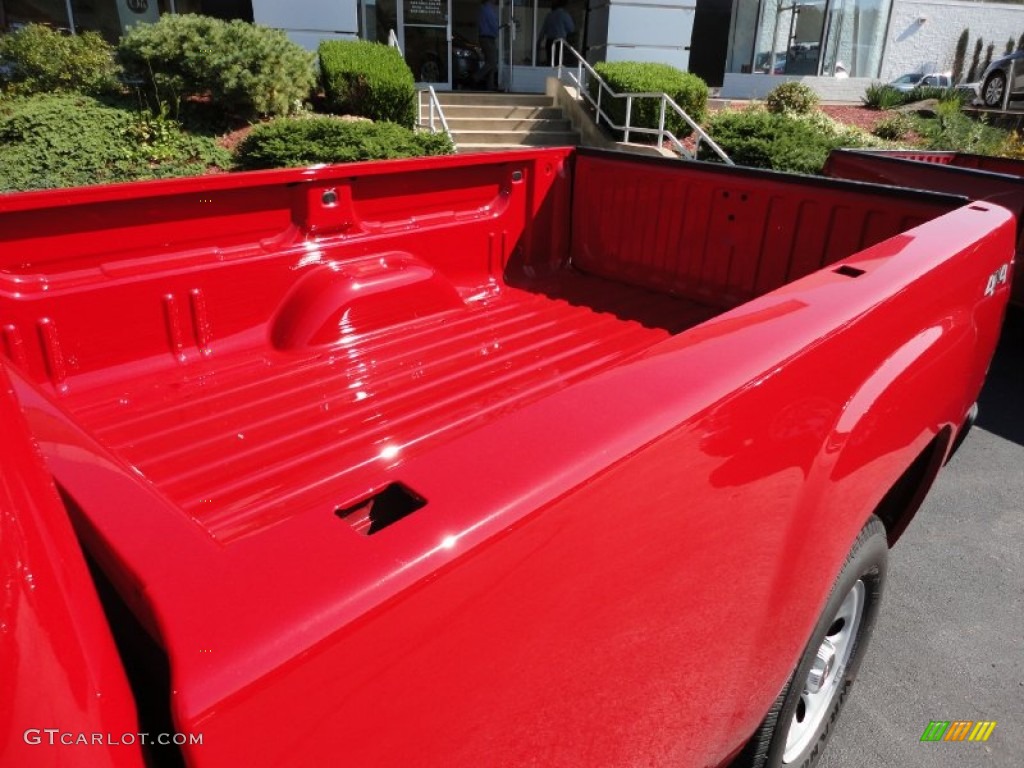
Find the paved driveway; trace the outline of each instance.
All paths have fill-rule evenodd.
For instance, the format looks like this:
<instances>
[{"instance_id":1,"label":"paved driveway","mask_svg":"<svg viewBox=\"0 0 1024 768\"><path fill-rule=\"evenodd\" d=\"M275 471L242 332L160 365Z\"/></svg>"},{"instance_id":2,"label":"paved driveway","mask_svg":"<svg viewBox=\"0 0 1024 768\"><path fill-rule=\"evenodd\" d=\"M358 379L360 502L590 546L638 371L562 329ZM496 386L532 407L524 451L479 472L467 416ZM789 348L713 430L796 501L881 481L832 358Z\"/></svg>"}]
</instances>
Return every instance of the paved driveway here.
<instances>
[{"instance_id":1,"label":"paved driveway","mask_svg":"<svg viewBox=\"0 0 1024 768\"><path fill-rule=\"evenodd\" d=\"M823 768L971 768L975 766L1024 767L1024 312L1016 311L1009 316L998 353L981 399L979 423L953 461L947 466L906 534L890 555L890 583L873 641L840 724L819 765ZM921 743L919 739L930 720L994 720L999 722L987 743Z\"/></svg>"}]
</instances>

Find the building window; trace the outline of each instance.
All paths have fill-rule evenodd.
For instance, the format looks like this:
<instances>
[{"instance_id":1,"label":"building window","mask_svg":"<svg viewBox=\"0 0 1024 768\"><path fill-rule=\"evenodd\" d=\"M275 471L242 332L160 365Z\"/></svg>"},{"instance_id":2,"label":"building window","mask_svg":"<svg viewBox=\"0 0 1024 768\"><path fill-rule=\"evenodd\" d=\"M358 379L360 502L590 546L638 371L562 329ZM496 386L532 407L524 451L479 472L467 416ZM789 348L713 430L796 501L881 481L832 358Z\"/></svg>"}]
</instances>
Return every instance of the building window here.
<instances>
[{"instance_id":1,"label":"building window","mask_svg":"<svg viewBox=\"0 0 1024 768\"><path fill-rule=\"evenodd\" d=\"M892 0L751 0L737 0L729 71L784 75L813 75L874 78L879 76L881 61Z\"/></svg>"},{"instance_id":2,"label":"building window","mask_svg":"<svg viewBox=\"0 0 1024 768\"><path fill-rule=\"evenodd\" d=\"M33 23L43 24L55 29L71 30L65 0L5 0L2 4L4 26L8 29L16 29L26 24Z\"/></svg>"}]
</instances>

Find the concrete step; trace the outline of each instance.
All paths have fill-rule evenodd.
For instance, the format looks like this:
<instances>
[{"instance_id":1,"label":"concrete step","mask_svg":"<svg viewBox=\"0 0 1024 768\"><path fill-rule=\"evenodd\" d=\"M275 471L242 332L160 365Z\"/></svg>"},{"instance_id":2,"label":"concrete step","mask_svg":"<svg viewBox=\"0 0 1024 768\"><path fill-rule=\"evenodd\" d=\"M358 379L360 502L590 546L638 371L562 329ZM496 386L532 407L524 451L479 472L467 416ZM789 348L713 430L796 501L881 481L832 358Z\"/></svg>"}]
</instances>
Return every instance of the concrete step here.
<instances>
[{"instance_id":1,"label":"concrete step","mask_svg":"<svg viewBox=\"0 0 1024 768\"><path fill-rule=\"evenodd\" d=\"M496 119L506 118L525 119L558 119L563 116L561 109L550 105L545 107L529 106L489 105L456 105L443 105L443 111L446 119L461 118ZM423 114L428 114L425 109Z\"/></svg>"},{"instance_id":2,"label":"concrete step","mask_svg":"<svg viewBox=\"0 0 1024 768\"><path fill-rule=\"evenodd\" d=\"M571 125L569 119L514 119L446 118L451 132L476 131L503 132L516 131L556 131L567 132L571 130Z\"/></svg>"},{"instance_id":3,"label":"concrete step","mask_svg":"<svg viewBox=\"0 0 1024 768\"><path fill-rule=\"evenodd\" d=\"M458 131L452 130L452 135L454 142L461 151L464 147L497 144L509 146L517 145L524 146L553 146L576 145L580 142L578 133L570 131L534 131L530 132L522 131Z\"/></svg>"},{"instance_id":4,"label":"concrete step","mask_svg":"<svg viewBox=\"0 0 1024 768\"><path fill-rule=\"evenodd\" d=\"M464 144L456 147L456 154L464 154L482 152L498 152L522 149L524 145L520 144Z\"/></svg>"},{"instance_id":5,"label":"concrete step","mask_svg":"<svg viewBox=\"0 0 1024 768\"><path fill-rule=\"evenodd\" d=\"M540 94L512 94L489 92L476 92L464 91L458 92L451 91L447 92L437 92L438 101L444 106L449 105L489 106L540 107L553 107L552 97Z\"/></svg>"}]
</instances>

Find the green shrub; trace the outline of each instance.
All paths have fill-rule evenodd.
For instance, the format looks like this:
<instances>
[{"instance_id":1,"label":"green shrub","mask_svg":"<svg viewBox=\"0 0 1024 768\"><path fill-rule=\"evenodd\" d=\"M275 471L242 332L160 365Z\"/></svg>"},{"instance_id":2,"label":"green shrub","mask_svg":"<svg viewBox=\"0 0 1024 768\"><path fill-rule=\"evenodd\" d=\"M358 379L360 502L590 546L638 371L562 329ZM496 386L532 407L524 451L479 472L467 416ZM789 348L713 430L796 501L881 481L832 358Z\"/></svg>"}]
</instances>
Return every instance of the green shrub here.
<instances>
[{"instance_id":1,"label":"green shrub","mask_svg":"<svg viewBox=\"0 0 1024 768\"><path fill-rule=\"evenodd\" d=\"M865 105L873 109L884 110L893 109L906 103L904 93L889 85L878 83L873 83L866 88L865 94L862 100Z\"/></svg>"},{"instance_id":2,"label":"green shrub","mask_svg":"<svg viewBox=\"0 0 1024 768\"><path fill-rule=\"evenodd\" d=\"M708 87L701 78L666 64L639 62L602 62L595 65L595 70L614 92L621 93L666 93L696 122L700 123L705 118L708 95ZM658 128L660 111L660 99L634 99L631 112L631 126ZM606 92L602 97L601 107L617 125L625 125L626 98L610 98ZM675 135L681 138L689 135L692 131L688 124L669 107L665 116L665 127ZM592 97L597 98L597 82L590 82L590 90Z\"/></svg>"},{"instance_id":3,"label":"green shrub","mask_svg":"<svg viewBox=\"0 0 1024 768\"><path fill-rule=\"evenodd\" d=\"M207 95L216 108L246 119L267 115L284 115L298 108L309 95L315 81L312 55L287 39L283 32L237 20L229 22L194 14L166 14L155 24L139 24L132 26L119 43L118 53L127 74L145 84L147 95L154 95L160 102Z\"/></svg>"},{"instance_id":4,"label":"green shrub","mask_svg":"<svg viewBox=\"0 0 1024 768\"><path fill-rule=\"evenodd\" d=\"M789 81L781 84L768 93L765 101L768 111L774 113L782 113L807 114L815 108L818 102L818 98L815 92L805 84L795 81Z\"/></svg>"},{"instance_id":5,"label":"green shrub","mask_svg":"<svg viewBox=\"0 0 1024 768\"><path fill-rule=\"evenodd\" d=\"M321 163L341 163L365 160L388 159L450 154L455 150L447 134L420 133L390 122L354 121L325 116L304 118L281 118L256 126L236 149L235 164L237 168L247 170L286 167L298 167Z\"/></svg>"},{"instance_id":6,"label":"green shrub","mask_svg":"<svg viewBox=\"0 0 1024 768\"><path fill-rule=\"evenodd\" d=\"M979 154L998 155L1003 151L1010 136L1009 132L990 126L982 119L976 120L969 117L962 112L960 103L956 101L947 101L939 103L935 118L916 118L915 131L921 135L924 148L934 150L943 150Z\"/></svg>"},{"instance_id":7,"label":"green shrub","mask_svg":"<svg viewBox=\"0 0 1024 768\"><path fill-rule=\"evenodd\" d=\"M383 44L365 41L323 41L319 47L320 72L329 110L336 113L362 116L377 121L387 121L411 128L417 120L417 105L414 78L398 50Z\"/></svg>"},{"instance_id":8,"label":"green shrub","mask_svg":"<svg viewBox=\"0 0 1024 768\"><path fill-rule=\"evenodd\" d=\"M227 167L230 154L217 146L213 139L186 135L176 122L164 116L113 107L86 96L57 94L12 99L0 103L0 191L52 188L198 174L212 166Z\"/></svg>"},{"instance_id":9,"label":"green shrub","mask_svg":"<svg viewBox=\"0 0 1024 768\"><path fill-rule=\"evenodd\" d=\"M966 53L969 42L969 29L965 28L958 39L955 49L951 74L953 83L959 83L963 78Z\"/></svg>"},{"instance_id":10,"label":"green shrub","mask_svg":"<svg viewBox=\"0 0 1024 768\"><path fill-rule=\"evenodd\" d=\"M115 87L118 69L113 56L113 48L95 32L86 32L76 35L63 35L43 25L31 24L0 38L0 58L9 68L4 77L7 91L17 94L26 94L52 92L76 92L96 94Z\"/></svg>"},{"instance_id":11,"label":"green shrub","mask_svg":"<svg viewBox=\"0 0 1024 768\"><path fill-rule=\"evenodd\" d=\"M947 99L949 95L954 89L935 86L916 86L911 90L903 94L903 104L909 104L932 99L939 100Z\"/></svg>"},{"instance_id":12,"label":"green shrub","mask_svg":"<svg viewBox=\"0 0 1024 768\"><path fill-rule=\"evenodd\" d=\"M773 113L760 109L755 108L742 111L723 110L712 115L706 127L711 136L736 164L754 167L803 173L819 173L830 151L838 147L863 146L873 143L863 132L839 125L821 113L814 113L804 116L782 113Z\"/></svg>"},{"instance_id":13,"label":"green shrub","mask_svg":"<svg viewBox=\"0 0 1024 768\"><path fill-rule=\"evenodd\" d=\"M881 119L876 125L872 133L877 137L885 140L896 141L902 140L913 130L914 126L913 120L907 115L899 112L895 112Z\"/></svg>"}]
</instances>

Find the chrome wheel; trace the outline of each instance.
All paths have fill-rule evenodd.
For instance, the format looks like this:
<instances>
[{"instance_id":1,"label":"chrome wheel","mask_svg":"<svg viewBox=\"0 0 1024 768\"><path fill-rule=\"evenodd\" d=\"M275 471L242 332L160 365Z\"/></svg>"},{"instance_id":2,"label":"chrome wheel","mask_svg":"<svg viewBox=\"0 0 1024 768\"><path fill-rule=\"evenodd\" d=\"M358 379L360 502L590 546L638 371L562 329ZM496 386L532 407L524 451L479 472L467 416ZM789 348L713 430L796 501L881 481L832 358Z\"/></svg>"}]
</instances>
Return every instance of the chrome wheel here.
<instances>
[{"instance_id":1,"label":"chrome wheel","mask_svg":"<svg viewBox=\"0 0 1024 768\"><path fill-rule=\"evenodd\" d=\"M1006 85L1006 81L1005 76L998 72L991 75L985 84L983 94L983 100L987 106L1001 106Z\"/></svg>"},{"instance_id":2,"label":"chrome wheel","mask_svg":"<svg viewBox=\"0 0 1024 768\"><path fill-rule=\"evenodd\" d=\"M801 756L816 735L823 719L830 710L843 681L845 672L853 653L858 631L864 611L866 590L863 580L858 579L846 596L833 617L806 679L790 725L782 758L783 764L791 763Z\"/></svg>"}]
</instances>

